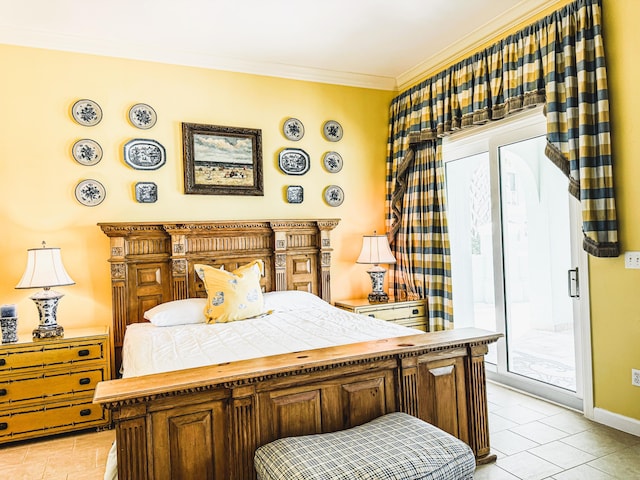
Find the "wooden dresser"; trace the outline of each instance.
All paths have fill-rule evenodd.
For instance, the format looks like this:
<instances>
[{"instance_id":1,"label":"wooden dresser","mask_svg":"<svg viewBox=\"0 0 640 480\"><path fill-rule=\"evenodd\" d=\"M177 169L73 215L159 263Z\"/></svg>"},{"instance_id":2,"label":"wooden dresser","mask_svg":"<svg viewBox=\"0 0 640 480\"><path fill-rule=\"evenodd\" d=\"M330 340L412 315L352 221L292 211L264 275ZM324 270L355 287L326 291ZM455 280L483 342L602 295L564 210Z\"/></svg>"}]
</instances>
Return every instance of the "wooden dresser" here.
<instances>
[{"instance_id":1,"label":"wooden dresser","mask_svg":"<svg viewBox=\"0 0 640 480\"><path fill-rule=\"evenodd\" d=\"M78 329L66 329L62 338L39 340L33 340L30 334L20 335L17 343L0 344L0 444L13 441L92 427L107 426L110 422L109 413L100 406L92 403L95 388L98 382L110 379L110 349L107 326Z\"/></svg>"},{"instance_id":2,"label":"wooden dresser","mask_svg":"<svg viewBox=\"0 0 640 480\"><path fill-rule=\"evenodd\" d=\"M336 307L356 313L362 314L384 320L390 321L405 326L418 329L424 331L428 331L428 322L427 299L402 301L391 299L386 303L371 303L365 298L358 299L340 300L335 302Z\"/></svg>"}]
</instances>

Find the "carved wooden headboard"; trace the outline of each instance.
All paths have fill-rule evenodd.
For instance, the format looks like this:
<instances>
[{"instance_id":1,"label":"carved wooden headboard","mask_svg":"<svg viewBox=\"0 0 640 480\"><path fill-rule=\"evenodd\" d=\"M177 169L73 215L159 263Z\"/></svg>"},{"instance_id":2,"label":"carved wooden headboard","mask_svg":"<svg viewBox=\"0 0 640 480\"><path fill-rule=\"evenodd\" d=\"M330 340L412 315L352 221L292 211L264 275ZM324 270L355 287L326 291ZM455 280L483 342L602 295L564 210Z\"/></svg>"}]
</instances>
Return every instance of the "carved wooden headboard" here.
<instances>
[{"instance_id":1,"label":"carved wooden headboard","mask_svg":"<svg viewBox=\"0 0 640 480\"><path fill-rule=\"evenodd\" d=\"M337 226L339 219L322 219L318 220L283 220L133 223L98 223L102 230L110 239L111 282L113 311L113 328L115 373L121 362L121 351L126 325L145 321L143 315L146 310L167 301L206 296L203 283L194 272L193 264L200 263L221 266L230 271L254 259L263 259L265 266L265 274L262 281L264 291L283 290L302 290L314 293L330 303L330 274L331 252L330 231Z\"/></svg>"}]
</instances>

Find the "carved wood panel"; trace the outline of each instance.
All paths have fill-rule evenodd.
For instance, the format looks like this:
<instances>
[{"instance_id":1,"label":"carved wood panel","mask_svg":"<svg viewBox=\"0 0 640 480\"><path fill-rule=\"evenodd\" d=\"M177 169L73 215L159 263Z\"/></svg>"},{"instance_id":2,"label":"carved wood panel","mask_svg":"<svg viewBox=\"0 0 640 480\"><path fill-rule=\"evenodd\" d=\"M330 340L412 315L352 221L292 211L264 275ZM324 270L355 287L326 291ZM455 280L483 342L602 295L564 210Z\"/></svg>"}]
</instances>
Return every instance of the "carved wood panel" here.
<instances>
[{"instance_id":1,"label":"carved wood panel","mask_svg":"<svg viewBox=\"0 0 640 480\"><path fill-rule=\"evenodd\" d=\"M418 410L420 418L463 440L468 443L468 431L464 357L454 357L421 362L418 366Z\"/></svg>"},{"instance_id":2,"label":"carved wood panel","mask_svg":"<svg viewBox=\"0 0 640 480\"><path fill-rule=\"evenodd\" d=\"M270 394L268 400L270 404L271 418L270 435L271 439L293 436L310 434L322 432L321 400L322 396L320 387L309 390L299 391L301 389L286 390L282 392L274 392Z\"/></svg>"},{"instance_id":3,"label":"carved wood panel","mask_svg":"<svg viewBox=\"0 0 640 480\"><path fill-rule=\"evenodd\" d=\"M291 254L287 256L286 267L288 274L288 282L287 289L309 292L317 295L319 290L317 264L318 266L317 253L305 253L303 254Z\"/></svg>"},{"instance_id":4,"label":"carved wood panel","mask_svg":"<svg viewBox=\"0 0 640 480\"><path fill-rule=\"evenodd\" d=\"M129 273L128 277L133 284L133 288L128 289L130 293L129 300L129 312L135 312L135 316L129 318L130 323L144 322L144 312L160 303L171 300L170 270L168 263L135 263L129 266Z\"/></svg>"},{"instance_id":5,"label":"carved wood panel","mask_svg":"<svg viewBox=\"0 0 640 480\"><path fill-rule=\"evenodd\" d=\"M383 375L376 378L346 383L341 386L344 420L343 428L349 428L355 426L360 425L385 414L390 410L387 404L387 395L393 391L392 385L393 377L389 378L389 375Z\"/></svg>"},{"instance_id":6,"label":"carved wood panel","mask_svg":"<svg viewBox=\"0 0 640 480\"><path fill-rule=\"evenodd\" d=\"M167 422L170 437L169 452L171 471L171 479L180 477L210 479L214 478L213 468L214 464L212 442L213 420L211 411L200 411L187 415L182 415L169 418Z\"/></svg>"},{"instance_id":7,"label":"carved wood panel","mask_svg":"<svg viewBox=\"0 0 640 480\"><path fill-rule=\"evenodd\" d=\"M152 460L154 480L169 480L178 478L209 479L229 479L229 465L230 461L226 434L227 429L225 401L211 401L192 405L177 405L173 408L155 412L152 417L152 431L155 453Z\"/></svg>"}]
</instances>

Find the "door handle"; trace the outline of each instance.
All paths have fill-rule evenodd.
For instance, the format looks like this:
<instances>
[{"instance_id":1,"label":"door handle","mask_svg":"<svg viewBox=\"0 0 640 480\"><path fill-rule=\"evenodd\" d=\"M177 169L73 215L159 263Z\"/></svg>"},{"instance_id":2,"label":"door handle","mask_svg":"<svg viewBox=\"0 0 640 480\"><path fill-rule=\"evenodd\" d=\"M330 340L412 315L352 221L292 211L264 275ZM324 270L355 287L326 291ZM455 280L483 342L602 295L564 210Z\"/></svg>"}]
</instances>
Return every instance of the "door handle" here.
<instances>
[{"instance_id":1,"label":"door handle","mask_svg":"<svg viewBox=\"0 0 640 480\"><path fill-rule=\"evenodd\" d=\"M580 298L579 286L578 267L568 270L568 295L572 298Z\"/></svg>"}]
</instances>

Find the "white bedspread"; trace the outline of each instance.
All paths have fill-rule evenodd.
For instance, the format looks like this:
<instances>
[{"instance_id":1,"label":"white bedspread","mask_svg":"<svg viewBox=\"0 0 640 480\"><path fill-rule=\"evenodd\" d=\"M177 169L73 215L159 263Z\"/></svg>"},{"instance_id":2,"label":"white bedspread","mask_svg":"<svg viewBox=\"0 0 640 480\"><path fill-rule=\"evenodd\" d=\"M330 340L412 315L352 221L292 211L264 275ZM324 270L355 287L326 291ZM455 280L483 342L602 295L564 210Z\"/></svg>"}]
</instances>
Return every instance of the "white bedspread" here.
<instances>
[{"instance_id":1,"label":"white bedspread","mask_svg":"<svg viewBox=\"0 0 640 480\"><path fill-rule=\"evenodd\" d=\"M381 320L341 310L308 293L288 291L265 293L265 308L273 312L261 318L219 324L208 324L204 323L164 327L160 327L147 323L139 323L128 326L123 347L123 377L130 377L245 359L255 358L283 353L414 334L422 332Z\"/></svg>"}]
</instances>

